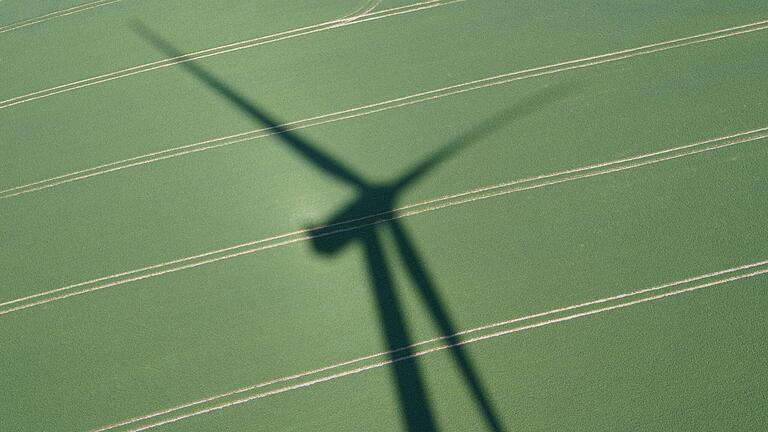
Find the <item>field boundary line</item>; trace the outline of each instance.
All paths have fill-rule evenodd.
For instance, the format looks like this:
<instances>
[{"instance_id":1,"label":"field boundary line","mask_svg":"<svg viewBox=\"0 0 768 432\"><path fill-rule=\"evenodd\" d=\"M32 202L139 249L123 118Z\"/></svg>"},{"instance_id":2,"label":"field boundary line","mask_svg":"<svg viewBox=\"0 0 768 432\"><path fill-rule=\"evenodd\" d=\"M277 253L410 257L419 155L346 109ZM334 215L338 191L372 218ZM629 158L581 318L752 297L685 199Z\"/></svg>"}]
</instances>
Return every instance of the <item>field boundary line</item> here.
<instances>
[{"instance_id":1,"label":"field boundary line","mask_svg":"<svg viewBox=\"0 0 768 432\"><path fill-rule=\"evenodd\" d=\"M48 14L26 19L0 27L0 34L16 30L40 23L92 9L103 6L122 1L124 0L98 0L91 2L82 4L65 9L48 13Z\"/></svg>"},{"instance_id":2,"label":"field boundary line","mask_svg":"<svg viewBox=\"0 0 768 432\"><path fill-rule=\"evenodd\" d=\"M742 265L655 286L566 306L464 330L454 334L441 336L425 340L393 350L377 353L240 388L182 404L100 427L91 432L103 432L132 425L184 410L272 386L293 381L365 362L385 356L391 356L388 360L380 361L274 389L194 411L131 429L132 432L137 432L251 401L324 382L388 365L400 361L414 358L455 347L510 334L632 306L728 283L758 276L768 273L768 259L758 262ZM401 352L429 345L438 345L412 354L398 357L392 355ZM507 327L541 318L550 318L540 321L505 329ZM592 307L600 307L563 316L557 316L564 313ZM649 296L623 302L616 302L645 294L654 294ZM488 330L495 330L491 333L481 334ZM473 336L465 339L459 339L464 336ZM681 286L685 287L666 291Z\"/></svg>"},{"instance_id":3,"label":"field boundary line","mask_svg":"<svg viewBox=\"0 0 768 432\"><path fill-rule=\"evenodd\" d=\"M521 80L554 74L603 64L686 46L768 29L768 20L758 22L629 49L502 74L379 102L356 107L282 124L274 128L262 128L166 149L95 166L26 184L6 189L0 191L0 200L6 199L126 169L164 160L250 141L275 135L281 130L288 131L298 130L365 116L463 93L505 84Z\"/></svg>"},{"instance_id":4,"label":"field boundary line","mask_svg":"<svg viewBox=\"0 0 768 432\"><path fill-rule=\"evenodd\" d=\"M222 45L148 63L40 90L0 101L0 110L20 104L119 79L192 61L289 39L366 22L405 14L466 1L467 0L429 0L423 2L415 3L375 12L350 18L342 18L241 41Z\"/></svg>"},{"instance_id":5,"label":"field boundary line","mask_svg":"<svg viewBox=\"0 0 768 432\"><path fill-rule=\"evenodd\" d=\"M464 192L440 197L400 207L391 211L378 213L333 224L304 229L247 242L191 256L98 278L34 294L0 303L0 316L56 301L129 283L156 277L300 242L359 229L401 218L410 217L437 210L519 192L527 191L592 177L619 172L746 143L768 139L768 127L762 128L634 156L511 181L474 189Z\"/></svg>"}]
</instances>

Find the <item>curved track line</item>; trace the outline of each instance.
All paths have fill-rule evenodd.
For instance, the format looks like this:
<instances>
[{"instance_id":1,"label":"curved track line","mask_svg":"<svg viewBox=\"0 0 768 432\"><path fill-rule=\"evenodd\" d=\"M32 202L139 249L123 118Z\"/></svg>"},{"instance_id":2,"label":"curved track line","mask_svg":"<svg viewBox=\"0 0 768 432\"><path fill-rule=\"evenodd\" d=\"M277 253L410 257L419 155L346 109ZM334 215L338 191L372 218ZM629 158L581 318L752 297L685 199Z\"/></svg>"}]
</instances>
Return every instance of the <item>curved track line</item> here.
<instances>
[{"instance_id":1,"label":"curved track line","mask_svg":"<svg viewBox=\"0 0 768 432\"><path fill-rule=\"evenodd\" d=\"M696 282L747 270L752 271L702 283L696 285L625 302L508 329L501 330L463 340L457 343L440 345L405 356L355 368L326 376L264 392L159 421L130 430L136 432L149 429L254 400L305 387L384 366L392 363L467 344L575 319L665 298L762 275L768 273L768 268L758 268L768 266L768 261L762 261L680 280L652 287L572 305L469 329L450 335L433 338L394 350L382 352L257 384L237 389L141 416L135 417L98 428L91 432L102 432L148 420L189 408L277 384L291 381L400 352L417 347L475 334L485 331L539 318L543 318L591 306L600 305Z\"/></svg>"},{"instance_id":2,"label":"curved track line","mask_svg":"<svg viewBox=\"0 0 768 432\"><path fill-rule=\"evenodd\" d=\"M430 0L428 1L393 8L351 18L343 18L242 41L219 46L174 57L144 64L97 76L41 90L0 101L0 110L24 103L123 78L192 61L267 44L342 27L410 13L465 1L467 0Z\"/></svg>"},{"instance_id":3,"label":"curved track line","mask_svg":"<svg viewBox=\"0 0 768 432\"><path fill-rule=\"evenodd\" d=\"M367 0L360 6L353 11L347 14L340 18L341 21L352 21L361 17L369 14L380 4L382 0Z\"/></svg>"},{"instance_id":4,"label":"curved track line","mask_svg":"<svg viewBox=\"0 0 768 432\"><path fill-rule=\"evenodd\" d=\"M92 2L53 12L40 16L24 20L4 26L0 27L0 33L8 32L20 29L25 27L44 22L57 18L66 16L103 6L118 2L123 0L98 0Z\"/></svg>"},{"instance_id":5,"label":"curved track line","mask_svg":"<svg viewBox=\"0 0 768 432\"><path fill-rule=\"evenodd\" d=\"M624 50L507 73L366 105L287 123L280 126L283 130L297 130L369 115L467 92L501 85L516 81L559 73L598 65L677 48L721 39L768 29L768 20L749 24ZM205 151L275 135L275 129L263 128L158 151L80 170L0 191L0 200L14 197L121 170L198 152Z\"/></svg>"},{"instance_id":6,"label":"curved track line","mask_svg":"<svg viewBox=\"0 0 768 432\"><path fill-rule=\"evenodd\" d=\"M12 306L0 311L3 315L79 295L176 272L317 238L355 230L398 219L491 198L627 170L768 138L768 127L636 156L538 176L521 179L429 200L401 207L390 212L380 213L335 224L306 229L240 244L197 255L103 277L3 302L0 306Z\"/></svg>"}]
</instances>

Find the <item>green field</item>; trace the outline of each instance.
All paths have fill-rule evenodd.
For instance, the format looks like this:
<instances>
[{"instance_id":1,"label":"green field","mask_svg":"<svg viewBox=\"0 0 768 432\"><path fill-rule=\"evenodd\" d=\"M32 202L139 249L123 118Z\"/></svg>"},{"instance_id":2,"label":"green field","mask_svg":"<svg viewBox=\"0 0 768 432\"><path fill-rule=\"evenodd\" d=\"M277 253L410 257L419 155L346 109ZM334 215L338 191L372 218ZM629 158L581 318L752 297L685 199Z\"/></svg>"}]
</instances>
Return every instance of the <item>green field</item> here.
<instances>
[{"instance_id":1,"label":"green field","mask_svg":"<svg viewBox=\"0 0 768 432\"><path fill-rule=\"evenodd\" d=\"M768 76L768 5L765 1L361 0L297 1L2 0L0 12L0 431L354 431L765 430L768 426Z\"/></svg>"}]
</instances>

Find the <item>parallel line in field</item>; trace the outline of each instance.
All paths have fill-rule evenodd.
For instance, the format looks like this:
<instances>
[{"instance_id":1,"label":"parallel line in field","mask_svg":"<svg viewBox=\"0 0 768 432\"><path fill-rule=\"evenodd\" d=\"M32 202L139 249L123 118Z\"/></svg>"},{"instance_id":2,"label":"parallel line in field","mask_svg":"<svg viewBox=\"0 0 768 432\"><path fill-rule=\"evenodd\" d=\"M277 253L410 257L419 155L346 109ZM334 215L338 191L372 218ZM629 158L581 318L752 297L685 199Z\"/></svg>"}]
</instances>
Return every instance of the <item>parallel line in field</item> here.
<instances>
[{"instance_id":1,"label":"parallel line in field","mask_svg":"<svg viewBox=\"0 0 768 432\"><path fill-rule=\"evenodd\" d=\"M123 78L188 62L285 40L316 33L362 23L405 14L461 2L467 0L430 0L428 1L397 7L367 14L334 20L281 32L206 49L199 51L136 66L41 90L0 101L0 109L6 108L28 102Z\"/></svg>"},{"instance_id":2,"label":"parallel line in field","mask_svg":"<svg viewBox=\"0 0 768 432\"><path fill-rule=\"evenodd\" d=\"M136 432L153 428L252 401L348 376L455 347L550 325L679 295L740 280L748 279L768 273L768 260L757 262L688 278L656 286L602 298L464 330L451 335L445 335L422 341L393 350L381 352L248 386L125 420L101 427L91 432L103 432L120 428L138 426L130 431ZM385 356L390 359L360 366L312 379L266 391L262 389L354 365ZM214 405L139 426L137 424L210 403ZM420 351L398 357L397 353L409 351L418 347L426 347ZM548 319L520 326L505 328L523 322L535 320L541 318ZM645 294L654 294L623 302L617 302ZM586 308L590 309L562 316L557 315ZM261 392L243 397L243 395L257 390ZM225 402L220 402L232 397L239 398ZM473 336L466 339L460 339L466 336ZM484 333L490 329L494 332ZM424 346L437 345L430 348Z\"/></svg>"},{"instance_id":3,"label":"parallel line in field","mask_svg":"<svg viewBox=\"0 0 768 432\"><path fill-rule=\"evenodd\" d=\"M205 151L276 135L279 130L291 131L308 128L364 116L463 93L526 79L554 74L576 69L584 68L649 54L768 29L768 20L754 23L619 51L502 74L388 100L282 124L275 128L263 128L171 148L104 164L64 174L0 191L0 200L22 195L109 173L194 153Z\"/></svg>"},{"instance_id":4,"label":"parallel line in field","mask_svg":"<svg viewBox=\"0 0 768 432\"><path fill-rule=\"evenodd\" d=\"M768 127L758 129L640 155L512 181L445 196L405 206L389 211L328 225L301 230L235 245L229 247L86 281L0 303L0 307L11 306L0 311L3 315L56 301L137 281L143 280L296 243L359 229L401 218L409 217L446 208L510 194L623 171L746 143L768 139Z\"/></svg>"},{"instance_id":5,"label":"parallel line in field","mask_svg":"<svg viewBox=\"0 0 768 432\"><path fill-rule=\"evenodd\" d=\"M19 21L5 26L0 27L0 33L8 32L51 20L103 6L118 2L123 0L99 0L79 5L69 8L49 13L44 15Z\"/></svg>"}]
</instances>

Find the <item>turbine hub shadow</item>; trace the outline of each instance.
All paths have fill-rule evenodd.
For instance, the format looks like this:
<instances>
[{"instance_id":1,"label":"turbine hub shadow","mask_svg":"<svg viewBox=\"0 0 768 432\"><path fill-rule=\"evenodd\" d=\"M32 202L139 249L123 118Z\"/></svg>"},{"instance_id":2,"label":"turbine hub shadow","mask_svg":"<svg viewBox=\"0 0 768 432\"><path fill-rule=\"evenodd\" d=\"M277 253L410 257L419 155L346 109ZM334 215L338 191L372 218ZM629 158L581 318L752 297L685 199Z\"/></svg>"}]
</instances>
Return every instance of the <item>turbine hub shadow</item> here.
<instances>
[{"instance_id":1,"label":"turbine hub shadow","mask_svg":"<svg viewBox=\"0 0 768 432\"><path fill-rule=\"evenodd\" d=\"M361 187L359 197L323 225L311 229L312 245L315 251L324 255L332 255L345 247L354 240L359 240L379 222L390 219L395 216L394 205L397 189L389 185Z\"/></svg>"}]
</instances>

